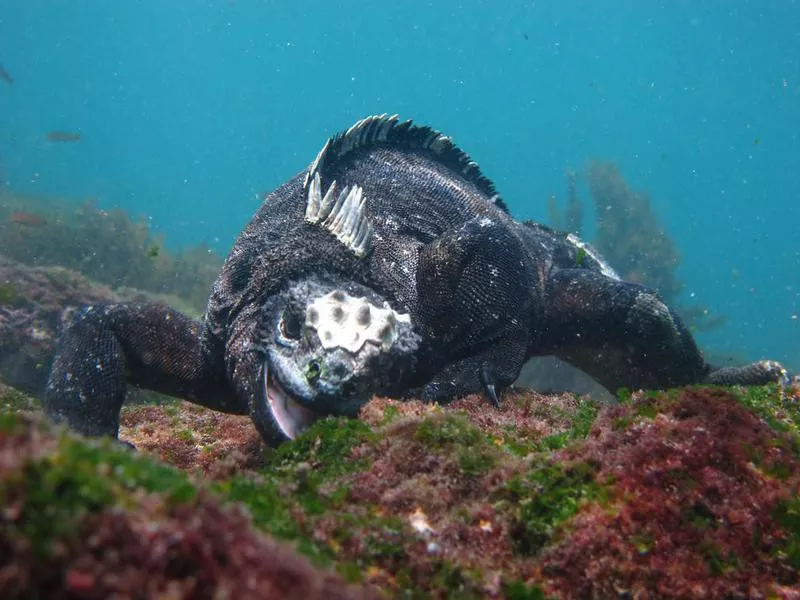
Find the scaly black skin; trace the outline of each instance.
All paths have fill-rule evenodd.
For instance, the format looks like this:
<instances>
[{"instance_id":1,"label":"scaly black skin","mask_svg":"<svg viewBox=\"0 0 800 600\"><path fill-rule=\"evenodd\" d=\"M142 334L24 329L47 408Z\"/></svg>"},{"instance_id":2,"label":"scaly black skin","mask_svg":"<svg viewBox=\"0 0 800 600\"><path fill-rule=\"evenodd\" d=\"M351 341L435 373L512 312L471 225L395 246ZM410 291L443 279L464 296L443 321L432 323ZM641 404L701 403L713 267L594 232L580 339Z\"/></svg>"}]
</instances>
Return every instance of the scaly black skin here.
<instances>
[{"instance_id":1,"label":"scaly black skin","mask_svg":"<svg viewBox=\"0 0 800 600\"><path fill-rule=\"evenodd\" d=\"M301 404L321 414L352 414L375 393L421 397L428 401L444 401L483 390L492 398L516 379L523 364L530 356L552 354L576 365L608 388L662 388L698 382L757 384L786 377L779 364L766 362L717 372L705 363L684 323L647 288L619 280L596 253L577 239L536 224L513 221L486 178L461 150L432 130L381 116L361 121L346 135L335 136L321 159L270 194L238 238L215 283L203 322L196 322L165 306L126 304L87 307L72 316L62 335L46 389L45 408L50 416L87 435L117 435L120 411L128 384L149 388L224 412L250 415L267 443L285 440L267 409L263 382L265 366L282 378L281 368L272 361L276 347L288 286L307 279L326 288L361 291L411 317L411 327L420 341L412 353L373 361L336 394L303 398ZM363 216L373 228L368 251L361 257L326 228L305 218L312 174L318 173L323 192L333 184L362 186L366 202ZM325 356L331 370L338 364L332 355Z\"/></svg>"}]
</instances>

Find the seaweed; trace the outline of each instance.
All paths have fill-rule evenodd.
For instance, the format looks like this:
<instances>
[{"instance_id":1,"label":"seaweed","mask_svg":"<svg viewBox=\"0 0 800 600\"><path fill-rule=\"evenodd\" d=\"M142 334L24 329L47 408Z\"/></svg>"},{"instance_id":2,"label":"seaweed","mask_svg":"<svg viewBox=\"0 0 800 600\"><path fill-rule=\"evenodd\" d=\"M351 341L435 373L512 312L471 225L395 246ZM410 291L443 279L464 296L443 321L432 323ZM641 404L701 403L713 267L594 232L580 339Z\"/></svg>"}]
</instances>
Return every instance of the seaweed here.
<instances>
[{"instance_id":1,"label":"seaweed","mask_svg":"<svg viewBox=\"0 0 800 600\"><path fill-rule=\"evenodd\" d=\"M661 392L631 392L618 404L598 405L570 395L509 394L499 411L475 395L444 407L376 398L363 408L360 419L324 419L277 449L265 450L245 416L222 415L184 403L123 408L121 435L136 442L138 454L110 441L88 441L48 425L28 411L25 401L0 401L0 481L0 557L0 571L14 575L0 581L0 594L7 598L33 592L58 597L84 589L123 594L134 575L151 583L151 594L166 584L199 595L224 594L253 577L265 577L260 585L277 585L268 566L278 552L281 562L305 573L283 581L285 594L300 594L307 582L325 579L341 594L381 594L388 597L531 598L646 596L651 597L697 597L780 596L799 586L800 509L796 500L800 477L796 430L800 389L769 386L747 390L698 386ZM170 461L178 471L153 459Z\"/></svg>"},{"instance_id":2,"label":"seaweed","mask_svg":"<svg viewBox=\"0 0 800 600\"><path fill-rule=\"evenodd\" d=\"M122 209L101 209L94 198L78 204L52 198L44 199L5 194L0 195L0 236L4 241L2 253L13 260L32 266L59 266L82 274L95 282L106 284L115 290L130 288L179 298L197 315L205 308L212 283L223 261L204 243L175 252L165 249L163 235L151 233L146 219L142 217L134 220Z\"/></svg>"},{"instance_id":3,"label":"seaweed","mask_svg":"<svg viewBox=\"0 0 800 600\"><path fill-rule=\"evenodd\" d=\"M632 189L623 177L615 162L594 160L585 168L585 174L595 210L596 235L591 242L603 256L619 273L624 280L645 285L656 290L666 303L673 306L692 330L708 330L724 325L724 316L711 313L707 307L683 304L680 298L683 287L676 273L681 258L675 244L659 221L647 193ZM567 171L567 201L563 215L554 196L548 200L548 211L555 227L576 233L581 231L583 214L577 192L577 172Z\"/></svg>"}]
</instances>

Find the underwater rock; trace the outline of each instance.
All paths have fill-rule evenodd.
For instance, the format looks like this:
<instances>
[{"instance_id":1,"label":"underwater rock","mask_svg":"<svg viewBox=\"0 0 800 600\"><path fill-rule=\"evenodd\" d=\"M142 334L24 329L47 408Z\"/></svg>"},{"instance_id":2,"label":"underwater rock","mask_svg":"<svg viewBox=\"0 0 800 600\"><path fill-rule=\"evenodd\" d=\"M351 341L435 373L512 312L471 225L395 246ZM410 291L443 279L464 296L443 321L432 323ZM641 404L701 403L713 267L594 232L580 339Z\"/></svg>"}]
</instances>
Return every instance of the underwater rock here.
<instances>
[{"instance_id":1,"label":"underwater rock","mask_svg":"<svg viewBox=\"0 0 800 600\"><path fill-rule=\"evenodd\" d=\"M55 349L56 340L66 311L88 304L118 302L123 300L149 302L173 299L129 288L113 290L105 285L94 282L83 275L62 267L44 267L27 265L0 254L0 380L14 387L38 397L43 393L45 383Z\"/></svg>"},{"instance_id":2,"label":"underwater rock","mask_svg":"<svg viewBox=\"0 0 800 600\"><path fill-rule=\"evenodd\" d=\"M98 206L96 197L79 204L64 199L23 196L5 192L0 188L0 238L3 242L0 252L10 259L32 266L59 266L81 273L94 282L105 284L115 290L130 288L169 297L169 302L189 314L197 316L205 309L211 285L223 262L207 245L202 244L175 252L165 250L163 237L152 232L145 217L135 218L121 209L105 210Z\"/></svg>"},{"instance_id":3,"label":"underwater rock","mask_svg":"<svg viewBox=\"0 0 800 600\"><path fill-rule=\"evenodd\" d=\"M135 446L138 451L168 463L182 470L200 475L206 480L221 480L243 472L264 467L263 444L249 417L234 415L208 410L193 404L177 400L163 405L144 404L127 406L121 414L120 439Z\"/></svg>"},{"instance_id":4,"label":"underwater rock","mask_svg":"<svg viewBox=\"0 0 800 600\"><path fill-rule=\"evenodd\" d=\"M322 419L293 441L267 450L245 417L222 415L185 403L124 408L120 438L136 443L135 453L110 440L89 441L52 427L27 413L25 402L0 390L0 499L6 508L0 515L0 596L11 597L26 585L57 598L96 584L127 586L135 575L180 597L230 593L257 577L267 586L283 581L282 593L313 596L320 580L334 593L370 594L373 586L386 596L543 598L600 597L672 598L793 597L800 593L800 389L770 386L754 388L695 387L623 396L618 403L598 403L569 394L545 395L524 391L508 392L500 410L490 410L479 396L466 397L447 406L374 398L356 419ZM295 550L362 587L344 588L337 577L309 566L284 547L261 536L265 534L293 544ZM291 568L292 575L275 575L275 568Z\"/></svg>"},{"instance_id":5,"label":"underwater rock","mask_svg":"<svg viewBox=\"0 0 800 600\"><path fill-rule=\"evenodd\" d=\"M4 509L0 518L0 595L5 599L38 597L57 598L159 597L180 598L295 598L305 600L328 598L378 598L377 594L363 587L346 585L338 575L314 566L285 543L275 542L254 529L245 510L239 506L222 506L205 491L195 491L186 478L148 461L140 460L125 448L99 444L89 444L52 432L37 419L25 415L10 420L7 415L0 426L0 488Z\"/></svg>"},{"instance_id":6,"label":"underwater rock","mask_svg":"<svg viewBox=\"0 0 800 600\"><path fill-rule=\"evenodd\" d=\"M65 309L91 302L119 301L119 296L105 286L94 284L81 275L59 267L32 267L15 261L0 254L0 378L9 384L36 396L42 392L54 351L56 339L61 323L62 314Z\"/></svg>"}]
</instances>

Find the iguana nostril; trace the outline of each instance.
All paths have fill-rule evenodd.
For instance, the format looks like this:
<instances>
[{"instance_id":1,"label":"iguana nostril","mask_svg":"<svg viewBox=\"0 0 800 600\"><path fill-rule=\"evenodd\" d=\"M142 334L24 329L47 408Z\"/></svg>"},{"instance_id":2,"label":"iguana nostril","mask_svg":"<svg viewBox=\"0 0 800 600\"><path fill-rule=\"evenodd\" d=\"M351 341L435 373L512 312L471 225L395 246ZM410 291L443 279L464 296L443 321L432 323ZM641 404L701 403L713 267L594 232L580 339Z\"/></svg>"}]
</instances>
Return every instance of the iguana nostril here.
<instances>
[{"instance_id":1,"label":"iguana nostril","mask_svg":"<svg viewBox=\"0 0 800 600\"><path fill-rule=\"evenodd\" d=\"M345 379L349 372L348 368L345 364L341 363L336 363L330 367L331 373L338 379Z\"/></svg>"},{"instance_id":2,"label":"iguana nostril","mask_svg":"<svg viewBox=\"0 0 800 600\"><path fill-rule=\"evenodd\" d=\"M316 381L319 377L321 373L321 364L317 361L310 361L307 366L306 371L306 379L310 382Z\"/></svg>"}]
</instances>

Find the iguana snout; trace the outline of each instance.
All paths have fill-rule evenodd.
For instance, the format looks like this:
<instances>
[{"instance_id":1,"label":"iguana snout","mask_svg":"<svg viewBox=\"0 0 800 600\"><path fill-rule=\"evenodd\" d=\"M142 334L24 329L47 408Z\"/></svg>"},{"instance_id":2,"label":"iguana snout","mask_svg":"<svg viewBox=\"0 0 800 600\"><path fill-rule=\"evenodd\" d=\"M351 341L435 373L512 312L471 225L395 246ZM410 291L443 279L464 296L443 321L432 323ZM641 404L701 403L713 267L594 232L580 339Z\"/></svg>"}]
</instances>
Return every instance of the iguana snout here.
<instances>
[{"instance_id":1,"label":"iguana snout","mask_svg":"<svg viewBox=\"0 0 800 600\"><path fill-rule=\"evenodd\" d=\"M263 353L262 395L258 401L265 404L257 413L272 421L284 436L292 438L318 418L329 415L353 415L375 394L389 394L412 368L419 342L409 315L392 307L387 300L371 289L351 281L312 277L291 282L286 290L266 303L257 346Z\"/></svg>"}]
</instances>

